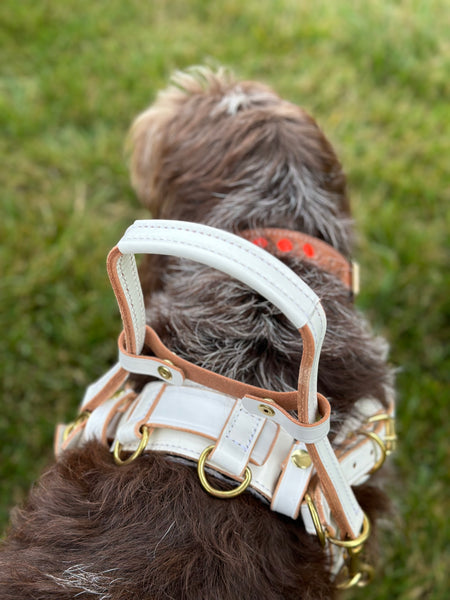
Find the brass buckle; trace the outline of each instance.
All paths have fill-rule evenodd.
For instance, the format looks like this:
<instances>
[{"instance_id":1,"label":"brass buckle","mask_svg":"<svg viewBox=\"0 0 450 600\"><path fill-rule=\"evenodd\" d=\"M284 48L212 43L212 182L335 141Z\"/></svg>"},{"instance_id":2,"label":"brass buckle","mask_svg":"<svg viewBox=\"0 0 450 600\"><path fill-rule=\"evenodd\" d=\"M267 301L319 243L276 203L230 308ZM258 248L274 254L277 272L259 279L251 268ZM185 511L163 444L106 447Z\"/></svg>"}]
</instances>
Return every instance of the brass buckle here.
<instances>
[{"instance_id":1,"label":"brass buckle","mask_svg":"<svg viewBox=\"0 0 450 600\"><path fill-rule=\"evenodd\" d=\"M382 413L371 416L368 420L368 423L374 423L382 421L386 421L386 434L384 437L384 444L387 457L396 450L396 445L397 437L395 429L395 418L390 415L386 413Z\"/></svg>"},{"instance_id":2,"label":"brass buckle","mask_svg":"<svg viewBox=\"0 0 450 600\"><path fill-rule=\"evenodd\" d=\"M118 440L116 442L114 446L113 454L116 464L120 466L128 464L132 462L140 456L144 450L147 444L149 437L150 430L148 426L143 425L140 429L142 436L138 446L134 453L123 461L120 457L122 446Z\"/></svg>"},{"instance_id":3,"label":"brass buckle","mask_svg":"<svg viewBox=\"0 0 450 600\"><path fill-rule=\"evenodd\" d=\"M369 472L369 474L375 473L383 464L388 456L395 450L397 437L395 431L395 419L386 413L379 413L367 419L366 423L377 423L385 420L386 433L383 440L378 434L372 431L366 431L362 429L358 430L358 433L371 439L381 449L381 456Z\"/></svg>"},{"instance_id":4,"label":"brass buckle","mask_svg":"<svg viewBox=\"0 0 450 600\"><path fill-rule=\"evenodd\" d=\"M237 487L231 490L218 490L210 485L206 478L204 470L205 463L209 455L216 446L212 445L206 448L201 454L198 461L197 470L201 484L207 493L220 498L232 498L237 496L244 492L251 482L252 476L250 468L246 466L244 481Z\"/></svg>"},{"instance_id":5,"label":"brass buckle","mask_svg":"<svg viewBox=\"0 0 450 600\"><path fill-rule=\"evenodd\" d=\"M364 513L363 520L363 528L359 536L354 539L341 540L332 536L321 524L317 509L310 495L307 493L304 498L310 512L316 530L317 536L323 548L326 544L326 540L335 545L344 549L344 564L337 576L336 588L341 589L348 589L355 586L363 587L370 583L374 576L374 568L361 560L361 553L365 543L370 535L370 521Z\"/></svg>"}]
</instances>

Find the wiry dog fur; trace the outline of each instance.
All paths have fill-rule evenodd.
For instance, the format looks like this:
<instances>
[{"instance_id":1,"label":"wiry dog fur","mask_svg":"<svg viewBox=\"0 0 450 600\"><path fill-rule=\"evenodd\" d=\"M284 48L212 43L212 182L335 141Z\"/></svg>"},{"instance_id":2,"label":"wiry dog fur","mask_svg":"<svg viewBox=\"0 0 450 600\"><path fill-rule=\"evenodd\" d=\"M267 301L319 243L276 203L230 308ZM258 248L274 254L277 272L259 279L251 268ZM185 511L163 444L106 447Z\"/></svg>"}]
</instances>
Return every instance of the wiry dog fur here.
<instances>
[{"instance_id":1,"label":"wiry dog fur","mask_svg":"<svg viewBox=\"0 0 450 600\"><path fill-rule=\"evenodd\" d=\"M22 510L17 510L0 556L0 599L180 600L309 599L333 598L336 592L328 574L326 556L316 538L306 533L300 517L296 522L275 513L248 492L232 500L219 500L203 492L193 467L157 454L147 454L127 466L116 467L109 450L93 442L79 450L69 451L45 474ZM236 232L249 228L278 227L302 231L323 239L349 257L352 245L351 221L344 174L333 149L313 119L305 111L277 96L271 89L254 82L237 82L225 74L201 70L177 75L174 85L160 94L154 105L136 119L130 135L132 180L139 196L154 217L193 220ZM165 342L177 354L211 370L254 385L285 391L295 389L302 349L298 334L276 308L241 284L212 269L186 261L151 256L140 267L150 322ZM385 403L392 390L392 375L386 364L386 343L373 336L341 283L333 276L294 256L282 259L320 296L327 315L328 327L320 362L318 388L332 402L332 430L336 435L344 418L355 413L354 404L359 398L374 397ZM386 509L386 496L371 483L354 490L373 524Z\"/></svg>"}]
</instances>

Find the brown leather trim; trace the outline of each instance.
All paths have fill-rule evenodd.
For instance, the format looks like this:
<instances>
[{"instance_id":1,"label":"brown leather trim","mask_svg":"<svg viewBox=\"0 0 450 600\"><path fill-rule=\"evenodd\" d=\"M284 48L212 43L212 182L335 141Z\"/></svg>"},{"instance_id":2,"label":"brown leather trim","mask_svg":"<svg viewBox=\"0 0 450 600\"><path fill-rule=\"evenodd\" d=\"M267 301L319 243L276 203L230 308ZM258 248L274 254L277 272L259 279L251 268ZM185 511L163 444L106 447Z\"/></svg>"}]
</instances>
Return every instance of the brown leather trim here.
<instances>
[{"instance_id":1,"label":"brown leather trim","mask_svg":"<svg viewBox=\"0 0 450 600\"><path fill-rule=\"evenodd\" d=\"M170 360L177 368L182 370L186 378L211 388L222 393L241 398L247 395L254 396L261 399L270 398L286 410L297 410L297 402L298 392L275 392L249 385L243 383L212 372L193 364L171 352L162 342L157 334L151 327L147 326L146 331L145 343L151 350L155 356L163 360Z\"/></svg>"},{"instance_id":2,"label":"brown leather trim","mask_svg":"<svg viewBox=\"0 0 450 600\"><path fill-rule=\"evenodd\" d=\"M117 391L127 378L129 374L125 369L121 368L107 383L96 395L92 397L90 401L83 407L83 411L87 411L92 412L96 408L102 403L112 397L115 392Z\"/></svg>"},{"instance_id":3,"label":"brown leather trim","mask_svg":"<svg viewBox=\"0 0 450 600\"><path fill-rule=\"evenodd\" d=\"M354 534L350 525L346 517L337 493L331 480L324 466L321 461L318 453L314 444L307 444L306 446L317 472L320 485L320 487L329 505L331 513L333 516L339 529L341 538L343 539L347 536L352 539L356 537L359 532Z\"/></svg>"},{"instance_id":4,"label":"brown leather trim","mask_svg":"<svg viewBox=\"0 0 450 600\"><path fill-rule=\"evenodd\" d=\"M315 353L315 343L313 335L309 327L306 325L299 330L303 341L303 346L302 357L299 371L298 386L298 403L297 408L299 421L303 423L309 423L309 386Z\"/></svg>"}]
</instances>

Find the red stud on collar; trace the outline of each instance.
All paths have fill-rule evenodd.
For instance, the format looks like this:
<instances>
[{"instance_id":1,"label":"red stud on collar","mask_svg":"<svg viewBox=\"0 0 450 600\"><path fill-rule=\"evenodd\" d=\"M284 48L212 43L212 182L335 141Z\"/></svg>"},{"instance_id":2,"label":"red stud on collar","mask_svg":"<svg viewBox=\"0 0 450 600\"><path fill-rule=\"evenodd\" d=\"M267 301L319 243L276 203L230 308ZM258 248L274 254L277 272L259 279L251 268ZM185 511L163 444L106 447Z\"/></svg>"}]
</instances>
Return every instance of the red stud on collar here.
<instances>
[{"instance_id":1,"label":"red stud on collar","mask_svg":"<svg viewBox=\"0 0 450 600\"><path fill-rule=\"evenodd\" d=\"M315 253L313 246L309 243L305 243L303 246L303 251L306 257L307 256L309 258L313 258Z\"/></svg>"},{"instance_id":2,"label":"red stud on collar","mask_svg":"<svg viewBox=\"0 0 450 600\"><path fill-rule=\"evenodd\" d=\"M252 240L252 242L256 245L262 248L266 248L268 244L268 240L266 238L262 237L259 237Z\"/></svg>"},{"instance_id":3,"label":"red stud on collar","mask_svg":"<svg viewBox=\"0 0 450 600\"><path fill-rule=\"evenodd\" d=\"M293 247L293 245L291 241L287 238L283 238L277 241L277 248L282 252L288 252L292 251Z\"/></svg>"}]
</instances>

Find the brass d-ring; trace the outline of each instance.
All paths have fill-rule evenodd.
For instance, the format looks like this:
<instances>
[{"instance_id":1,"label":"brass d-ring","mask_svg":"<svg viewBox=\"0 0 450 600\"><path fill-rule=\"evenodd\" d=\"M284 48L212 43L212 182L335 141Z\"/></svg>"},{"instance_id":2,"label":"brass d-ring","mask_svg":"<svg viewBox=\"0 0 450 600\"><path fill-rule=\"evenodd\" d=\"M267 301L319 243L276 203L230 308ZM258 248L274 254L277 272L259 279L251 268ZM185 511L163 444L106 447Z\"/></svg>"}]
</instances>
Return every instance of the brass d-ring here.
<instances>
[{"instance_id":1,"label":"brass d-ring","mask_svg":"<svg viewBox=\"0 0 450 600\"><path fill-rule=\"evenodd\" d=\"M206 447L200 456L198 462L197 470L200 481L205 491L214 496L221 498L232 498L237 496L244 492L251 482L252 476L251 470L246 466L244 481L237 487L231 490L218 490L210 485L206 478L204 470L205 463L210 453L216 446L213 445Z\"/></svg>"},{"instance_id":2,"label":"brass d-ring","mask_svg":"<svg viewBox=\"0 0 450 600\"><path fill-rule=\"evenodd\" d=\"M367 516L363 513L363 528L360 534L357 538L353 539L340 540L340 539L333 537L328 534L327 535L328 540L335 545L341 547L351 550L356 553L356 549L360 549L367 540L370 535L370 522Z\"/></svg>"},{"instance_id":3,"label":"brass d-ring","mask_svg":"<svg viewBox=\"0 0 450 600\"><path fill-rule=\"evenodd\" d=\"M386 446L380 436L374 432L370 431L359 430L358 433L367 437L374 441L376 445L380 448L381 452L381 456L369 472L369 474L372 474L379 470L386 460L387 452Z\"/></svg>"},{"instance_id":4,"label":"brass d-ring","mask_svg":"<svg viewBox=\"0 0 450 600\"><path fill-rule=\"evenodd\" d=\"M149 429L145 424L141 428L142 437L138 446L134 453L130 455L127 459L123 460L120 457L120 453L122 449L122 446L118 440L117 440L115 444L113 453L114 459L117 465L124 465L128 464L132 462L141 455L145 448L147 444L149 437Z\"/></svg>"},{"instance_id":5,"label":"brass d-ring","mask_svg":"<svg viewBox=\"0 0 450 600\"><path fill-rule=\"evenodd\" d=\"M317 509L310 495L307 492L304 497L305 502L306 502L309 509L318 538L322 546L325 547L326 541L326 533L320 521Z\"/></svg>"}]
</instances>

